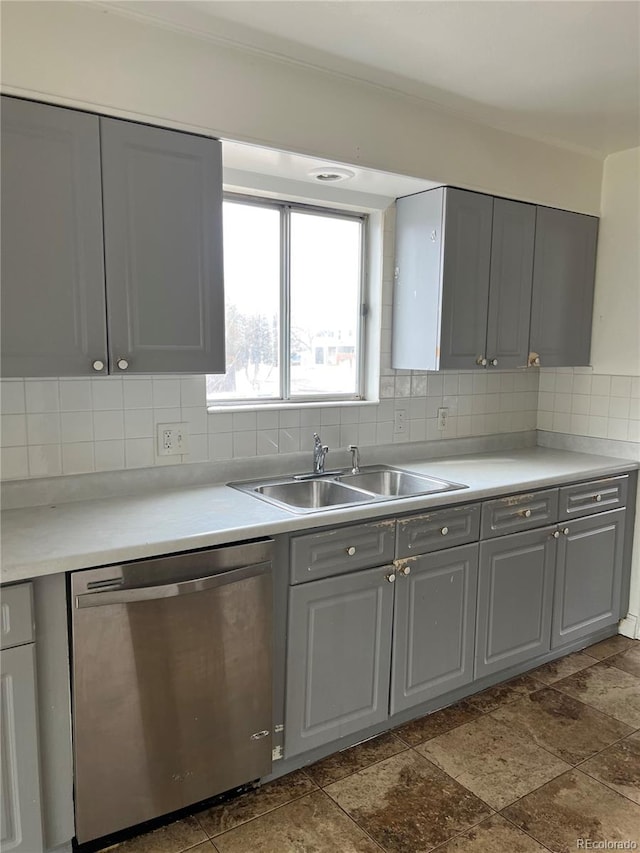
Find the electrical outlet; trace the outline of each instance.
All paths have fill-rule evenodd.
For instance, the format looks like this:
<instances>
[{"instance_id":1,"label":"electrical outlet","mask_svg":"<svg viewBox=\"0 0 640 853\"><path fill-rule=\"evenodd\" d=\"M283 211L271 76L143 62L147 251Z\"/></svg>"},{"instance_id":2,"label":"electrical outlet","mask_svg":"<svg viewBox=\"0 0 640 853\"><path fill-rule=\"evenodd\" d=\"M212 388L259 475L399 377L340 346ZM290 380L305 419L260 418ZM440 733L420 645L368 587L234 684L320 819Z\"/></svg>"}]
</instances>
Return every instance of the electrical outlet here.
<instances>
[{"instance_id":1,"label":"electrical outlet","mask_svg":"<svg viewBox=\"0 0 640 853\"><path fill-rule=\"evenodd\" d=\"M406 409L399 409L395 411L394 420L394 433L398 434L405 433L406 429Z\"/></svg>"},{"instance_id":2,"label":"electrical outlet","mask_svg":"<svg viewBox=\"0 0 640 853\"><path fill-rule=\"evenodd\" d=\"M181 455L189 453L188 440L188 424L184 423L171 423L169 424L157 424L157 456L164 456Z\"/></svg>"},{"instance_id":3,"label":"electrical outlet","mask_svg":"<svg viewBox=\"0 0 640 853\"><path fill-rule=\"evenodd\" d=\"M448 414L449 412L448 407L440 407L438 410L438 430L443 431L447 429Z\"/></svg>"}]
</instances>

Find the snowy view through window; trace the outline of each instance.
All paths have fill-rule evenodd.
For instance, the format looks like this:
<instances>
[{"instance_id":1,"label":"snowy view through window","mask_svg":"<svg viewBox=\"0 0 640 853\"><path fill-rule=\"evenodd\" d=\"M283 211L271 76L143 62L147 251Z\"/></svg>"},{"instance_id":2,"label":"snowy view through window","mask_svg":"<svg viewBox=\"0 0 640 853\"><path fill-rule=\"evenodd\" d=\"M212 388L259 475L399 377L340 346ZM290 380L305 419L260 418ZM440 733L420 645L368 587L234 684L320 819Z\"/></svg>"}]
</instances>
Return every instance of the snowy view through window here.
<instances>
[{"instance_id":1,"label":"snowy view through window","mask_svg":"<svg viewBox=\"0 0 640 853\"><path fill-rule=\"evenodd\" d=\"M226 200L224 204L224 255L226 322L226 374L207 376L207 391L210 402L317 398L322 397L352 398L358 396L360 332L362 218L334 216L270 203L253 204ZM288 358L288 371L283 369L283 358Z\"/></svg>"}]
</instances>

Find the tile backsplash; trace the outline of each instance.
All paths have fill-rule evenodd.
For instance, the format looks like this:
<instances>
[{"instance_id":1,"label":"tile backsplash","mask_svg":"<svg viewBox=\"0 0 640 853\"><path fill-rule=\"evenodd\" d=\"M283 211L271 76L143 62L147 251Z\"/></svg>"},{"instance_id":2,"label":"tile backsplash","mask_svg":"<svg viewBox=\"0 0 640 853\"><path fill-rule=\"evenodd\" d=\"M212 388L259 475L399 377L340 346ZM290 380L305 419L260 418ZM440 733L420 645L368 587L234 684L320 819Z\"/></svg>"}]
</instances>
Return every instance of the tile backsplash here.
<instances>
[{"instance_id":1,"label":"tile backsplash","mask_svg":"<svg viewBox=\"0 0 640 853\"><path fill-rule=\"evenodd\" d=\"M104 377L89 379L6 379L0 383L2 479L16 479L243 458L300 451L312 447L312 433L316 430L334 451L353 443L365 446L523 431L535 428L538 397L538 379L536 371L416 373L388 371L381 377L380 402L370 404L254 411L206 412L205 376L157 377ZM156 424L186 421L189 426L189 455L162 457L156 453ZM446 431L438 431L437 410L444 405L449 413ZM394 433L395 412L405 410L405 433Z\"/></svg>"},{"instance_id":2,"label":"tile backsplash","mask_svg":"<svg viewBox=\"0 0 640 853\"><path fill-rule=\"evenodd\" d=\"M539 384L537 429L541 430L640 443L640 376L621 376L595 373L589 368L541 369Z\"/></svg>"}]
</instances>

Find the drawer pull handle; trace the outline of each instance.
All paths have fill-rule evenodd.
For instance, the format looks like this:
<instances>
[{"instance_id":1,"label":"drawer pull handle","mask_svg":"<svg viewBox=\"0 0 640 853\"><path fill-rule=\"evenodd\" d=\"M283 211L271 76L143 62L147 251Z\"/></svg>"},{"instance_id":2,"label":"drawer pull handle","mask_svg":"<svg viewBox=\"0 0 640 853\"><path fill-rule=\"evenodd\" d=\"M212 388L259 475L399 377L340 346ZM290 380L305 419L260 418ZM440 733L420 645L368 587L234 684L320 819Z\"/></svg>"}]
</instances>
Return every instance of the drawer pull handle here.
<instances>
[{"instance_id":1,"label":"drawer pull handle","mask_svg":"<svg viewBox=\"0 0 640 853\"><path fill-rule=\"evenodd\" d=\"M396 581L396 577L395 573L391 573L387 575L386 574L386 579L389 583L393 583Z\"/></svg>"},{"instance_id":2,"label":"drawer pull handle","mask_svg":"<svg viewBox=\"0 0 640 853\"><path fill-rule=\"evenodd\" d=\"M560 532L557 530L552 533L552 537L557 540L560 536Z\"/></svg>"},{"instance_id":3,"label":"drawer pull handle","mask_svg":"<svg viewBox=\"0 0 640 853\"><path fill-rule=\"evenodd\" d=\"M596 502L601 502L602 500L602 496L601 494L597 494L593 496L593 500Z\"/></svg>"},{"instance_id":4,"label":"drawer pull handle","mask_svg":"<svg viewBox=\"0 0 640 853\"><path fill-rule=\"evenodd\" d=\"M446 536L449 532L449 528L445 526L441 528L441 535Z\"/></svg>"},{"instance_id":5,"label":"drawer pull handle","mask_svg":"<svg viewBox=\"0 0 640 853\"><path fill-rule=\"evenodd\" d=\"M566 536L568 536L570 532L570 529L567 527L565 527L562 532Z\"/></svg>"},{"instance_id":6,"label":"drawer pull handle","mask_svg":"<svg viewBox=\"0 0 640 853\"><path fill-rule=\"evenodd\" d=\"M526 509L519 512L519 515L525 518L530 518L532 514L532 510L530 509Z\"/></svg>"},{"instance_id":7,"label":"drawer pull handle","mask_svg":"<svg viewBox=\"0 0 640 853\"><path fill-rule=\"evenodd\" d=\"M351 546L347 548L346 551L349 556L352 556L356 554L356 547L352 546Z\"/></svg>"},{"instance_id":8,"label":"drawer pull handle","mask_svg":"<svg viewBox=\"0 0 640 853\"><path fill-rule=\"evenodd\" d=\"M407 565L405 565L405 566L399 569L399 573L405 576L409 575L411 572L411 567Z\"/></svg>"}]
</instances>

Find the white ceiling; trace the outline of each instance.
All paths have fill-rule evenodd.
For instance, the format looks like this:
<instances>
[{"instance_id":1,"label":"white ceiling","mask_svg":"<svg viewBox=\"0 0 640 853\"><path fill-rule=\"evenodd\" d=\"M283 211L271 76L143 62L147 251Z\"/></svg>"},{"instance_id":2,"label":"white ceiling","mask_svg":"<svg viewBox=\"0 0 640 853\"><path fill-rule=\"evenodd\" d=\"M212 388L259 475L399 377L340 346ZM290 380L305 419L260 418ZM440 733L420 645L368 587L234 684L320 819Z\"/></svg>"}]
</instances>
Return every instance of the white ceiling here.
<instances>
[{"instance_id":1,"label":"white ceiling","mask_svg":"<svg viewBox=\"0 0 640 853\"><path fill-rule=\"evenodd\" d=\"M395 0L204 0L175 2L129 0L104 4L219 40L256 49L382 85L458 112L483 123L601 155L640 145L640 2L633 0Z\"/></svg>"}]
</instances>

